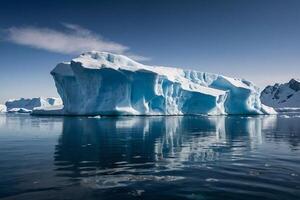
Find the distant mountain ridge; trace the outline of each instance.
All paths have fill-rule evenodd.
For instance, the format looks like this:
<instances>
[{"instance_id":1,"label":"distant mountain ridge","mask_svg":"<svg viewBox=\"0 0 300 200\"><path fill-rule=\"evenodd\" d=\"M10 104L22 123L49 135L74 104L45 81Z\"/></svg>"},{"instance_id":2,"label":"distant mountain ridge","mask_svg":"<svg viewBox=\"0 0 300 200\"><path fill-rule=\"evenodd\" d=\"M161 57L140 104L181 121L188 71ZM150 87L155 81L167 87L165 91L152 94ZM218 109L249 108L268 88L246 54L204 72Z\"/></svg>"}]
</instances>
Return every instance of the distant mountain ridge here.
<instances>
[{"instance_id":1,"label":"distant mountain ridge","mask_svg":"<svg viewBox=\"0 0 300 200\"><path fill-rule=\"evenodd\" d=\"M263 104L276 108L300 108L300 79L292 79L288 82L283 84L280 84L276 83L276 84L272 86L268 86L261 92L261 96L260 97Z\"/></svg>"}]
</instances>

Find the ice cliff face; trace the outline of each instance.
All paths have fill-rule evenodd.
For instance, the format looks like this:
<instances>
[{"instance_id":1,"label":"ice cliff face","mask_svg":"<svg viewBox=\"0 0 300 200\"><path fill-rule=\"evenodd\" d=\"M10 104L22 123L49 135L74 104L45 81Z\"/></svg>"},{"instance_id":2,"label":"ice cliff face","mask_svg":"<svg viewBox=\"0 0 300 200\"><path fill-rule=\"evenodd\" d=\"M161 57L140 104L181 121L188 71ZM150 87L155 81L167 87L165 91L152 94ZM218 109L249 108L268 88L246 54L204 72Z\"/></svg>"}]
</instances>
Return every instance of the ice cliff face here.
<instances>
[{"instance_id":1,"label":"ice cliff face","mask_svg":"<svg viewBox=\"0 0 300 200\"><path fill-rule=\"evenodd\" d=\"M276 84L272 86L267 86L262 92L260 97L262 102L263 103L269 106L271 106L275 108L300 108L300 80L295 79L291 79L288 83L280 84Z\"/></svg>"},{"instance_id":2,"label":"ice cliff face","mask_svg":"<svg viewBox=\"0 0 300 200\"><path fill-rule=\"evenodd\" d=\"M138 63L125 56L102 52L93 52L84 53L70 62L62 63L58 64L51 73L53 75L57 89L63 101L64 107L61 113L72 115L169 115L202 114L216 115L225 114L257 114L274 113L273 109L263 106L260 101L258 88L248 81L236 79L218 75L191 70L156 66L149 66ZM44 115L48 112L44 110L40 110Z\"/></svg>"},{"instance_id":3,"label":"ice cliff face","mask_svg":"<svg viewBox=\"0 0 300 200\"><path fill-rule=\"evenodd\" d=\"M30 112L35 108L42 107L40 108L45 108L58 105L62 105L62 103L61 99L57 98L43 98L39 97L37 98L31 98L27 99L23 98L17 99L8 100L5 104L6 108L7 108L7 112L18 112L25 113Z\"/></svg>"}]
</instances>

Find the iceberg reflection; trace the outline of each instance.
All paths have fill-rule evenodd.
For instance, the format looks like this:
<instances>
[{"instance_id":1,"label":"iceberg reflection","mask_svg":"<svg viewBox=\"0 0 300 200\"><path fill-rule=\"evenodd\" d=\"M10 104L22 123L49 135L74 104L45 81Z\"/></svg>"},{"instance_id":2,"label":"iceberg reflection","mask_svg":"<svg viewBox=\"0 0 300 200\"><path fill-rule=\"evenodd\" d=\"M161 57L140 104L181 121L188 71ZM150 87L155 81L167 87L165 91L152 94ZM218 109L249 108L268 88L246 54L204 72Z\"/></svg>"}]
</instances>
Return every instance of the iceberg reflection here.
<instances>
[{"instance_id":1,"label":"iceberg reflection","mask_svg":"<svg viewBox=\"0 0 300 200\"><path fill-rule=\"evenodd\" d=\"M202 174L199 178L203 177L203 181L209 180L215 173L223 173L230 174L236 172L257 174L246 167L253 163L261 162L261 151L272 151L267 143L272 142L276 136L276 129L281 127L281 118L274 116L214 116L210 117L198 116L170 116L168 117L137 117L99 118L64 118L63 125L63 130L55 151L55 162L57 176L68 178L73 181L79 181L84 187L93 188L107 188L122 187L134 184L139 185L148 181L164 183L172 181L183 181L185 176L182 172L196 171L200 170ZM290 137L281 137L277 140L290 144ZM291 129L300 130L294 122L290 122ZM296 140L291 143L296 146L300 140L298 135Z\"/></svg>"},{"instance_id":2,"label":"iceberg reflection","mask_svg":"<svg viewBox=\"0 0 300 200\"><path fill-rule=\"evenodd\" d=\"M84 166L88 166L94 168L117 168L120 164L131 163L152 163L152 167L156 166L161 164L168 168L172 168L176 165L182 168L182 163L187 161L200 162L217 161L223 156L235 158L263 143L263 135L262 130L273 126L276 121L276 117L270 116L258 117L260 116L250 117L229 116L201 117L184 116L186 117L130 117L108 118L94 119L96 118L64 118L62 134L56 147L55 160L60 170L66 169L73 169L77 174L85 170Z\"/></svg>"}]
</instances>

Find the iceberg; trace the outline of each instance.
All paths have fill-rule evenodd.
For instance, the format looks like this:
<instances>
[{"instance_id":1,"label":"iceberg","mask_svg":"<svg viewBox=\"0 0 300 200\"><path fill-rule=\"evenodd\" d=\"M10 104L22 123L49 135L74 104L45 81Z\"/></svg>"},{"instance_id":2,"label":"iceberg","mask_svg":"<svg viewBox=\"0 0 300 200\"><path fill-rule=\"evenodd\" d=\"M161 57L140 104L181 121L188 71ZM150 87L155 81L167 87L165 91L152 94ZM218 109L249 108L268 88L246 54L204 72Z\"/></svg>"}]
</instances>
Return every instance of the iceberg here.
<instances>
[{"instance_id":1,"label":"iceberg","mask_svg":"<svg viewBox=\"0 0 300 200\"><path fill-rule=\"evenodd\" d=\"M233 78L215 74L183 69L167 67L145 65L134 61L126 56L103 52L92 51L84 53L68 62L64 62L59 64L52 70L51 75L53 76L57 90L63 102L63 107L57 110L34 109L33 114L49 114L78 115L203 115L250 114L272 114L276 113L272 108L262 105L259 96L259 89L250 82L246 80Z\"/></svg>"},{"instance_id":2,"label":"iceberg","mask_svg":"<svg viewBox=\"0 0 300 200\"><path fill-rule=\"evenodd\" d=\"M62 105L62 102L60 98L45 98L40 97L36 98L30 98L26 99L24 98L7 100L5 104L7 112L29 113L31 113L33 109L37 108L41 108L46 109L49 107Z\"/></svg>"},{"instance_id":3,"label":"iceberg","mask_svg":"<svg viewBox=\"0 0 300 200\"><path fill-rule=\"evenodd\" d=\"M6 106L1 104L0 105L0 113L5 112L6 112Z\"/></svg>"}]
</instances>

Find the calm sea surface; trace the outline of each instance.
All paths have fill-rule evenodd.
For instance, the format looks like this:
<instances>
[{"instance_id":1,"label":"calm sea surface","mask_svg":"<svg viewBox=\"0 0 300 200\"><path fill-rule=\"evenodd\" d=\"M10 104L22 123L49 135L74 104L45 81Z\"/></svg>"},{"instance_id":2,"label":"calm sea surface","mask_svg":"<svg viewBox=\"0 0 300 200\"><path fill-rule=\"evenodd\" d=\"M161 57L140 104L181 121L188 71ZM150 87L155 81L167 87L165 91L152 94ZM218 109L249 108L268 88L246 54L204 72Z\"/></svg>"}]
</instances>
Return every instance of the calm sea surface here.
<instances>
[{"instance_id":1,"label":"calm sea surface","mask_svg":"<svg viewBox=\"0 0 300 200\"><path fill-rule=\"evenodd\" d=\"M75 117L37 117L24 114L0 114L0 199L20 199L24 200L47 199L114 199L118 200L135 199L202 199L244 199L276 199L280 200L289 199L300 200L300 114L287 114L275 116L263 116L175 117L105 117L101 118Z\"/></svg>"}]
</instances>

